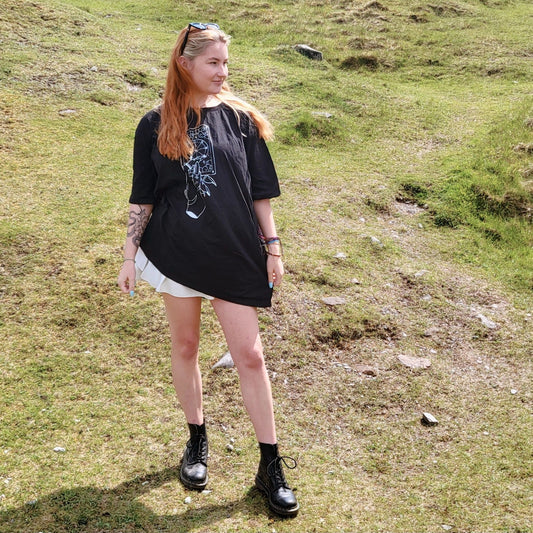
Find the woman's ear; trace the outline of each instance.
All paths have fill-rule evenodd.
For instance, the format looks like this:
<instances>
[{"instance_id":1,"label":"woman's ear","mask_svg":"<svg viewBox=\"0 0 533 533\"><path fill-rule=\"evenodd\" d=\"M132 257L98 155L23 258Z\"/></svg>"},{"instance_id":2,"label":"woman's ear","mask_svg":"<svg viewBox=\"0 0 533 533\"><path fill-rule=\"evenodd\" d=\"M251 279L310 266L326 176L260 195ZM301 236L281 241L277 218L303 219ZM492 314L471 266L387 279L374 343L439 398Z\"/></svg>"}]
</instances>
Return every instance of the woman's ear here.
<instances>
[{"instance_id":1,"label":"woman's ear","mask_svg":"<svg viewBox=\"0 0 533 533\"><path fill-rule=\"evenodd\" d=\"M190 69L190 60L182 55L177 58L177 61L180 66L185 69L188 70Z\"/></svg>"}]
</instances>

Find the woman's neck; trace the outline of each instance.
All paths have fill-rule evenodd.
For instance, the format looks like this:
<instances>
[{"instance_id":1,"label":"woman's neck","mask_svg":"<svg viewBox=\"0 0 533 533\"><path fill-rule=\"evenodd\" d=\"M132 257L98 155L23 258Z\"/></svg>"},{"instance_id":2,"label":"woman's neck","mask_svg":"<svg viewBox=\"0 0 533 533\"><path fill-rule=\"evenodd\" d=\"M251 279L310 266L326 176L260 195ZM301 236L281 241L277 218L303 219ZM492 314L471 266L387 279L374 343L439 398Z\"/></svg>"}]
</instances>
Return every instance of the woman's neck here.
<instances>
[{"instance_id":1,"label":"woman's neck","mask_svg":"<svg viewBox=\"0 0 533 533\"><path fill-rule=\"evenodd\" d=\"M208 95L206 96L198 97L194 99L194 102L198 107L203 108L207 108L214 107L218 106L221 102L216 96L212 95Z\"/></svg>"}]
</instances>

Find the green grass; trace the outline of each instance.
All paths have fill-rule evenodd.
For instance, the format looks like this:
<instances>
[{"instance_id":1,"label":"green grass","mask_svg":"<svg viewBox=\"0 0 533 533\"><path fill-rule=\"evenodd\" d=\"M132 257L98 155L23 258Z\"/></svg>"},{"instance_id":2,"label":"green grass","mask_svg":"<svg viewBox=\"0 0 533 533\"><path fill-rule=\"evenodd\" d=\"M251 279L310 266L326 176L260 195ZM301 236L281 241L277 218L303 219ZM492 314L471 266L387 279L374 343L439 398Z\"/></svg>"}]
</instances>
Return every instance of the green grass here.
<instances>
[{"instance_id":1,"label":"green grass","mask_svg":"<svg viewBox=\"0 0 533 533\"><path fill-rule=\"evenodd\" d=\"M531 157L533 110L531 68L531 6L524 1L241 2L44 0L5 0L0 7L0 147L2 190L0 209L0 381L0 533L17 532L340 531L441 531L450 524L454 531L530 531L532 298ZM177 468L185 441L184 419L171 386L168 333L162 303L149 287L139 285L135 299L121 297L116 285L127 216L133 133L139 118L159 101L169 54L178 30L191 20L215 20L232 35L230 80L235 90L267 113L278 133L271 147L284 192L274 205L288 273L272 308L259 314L268 365L272 378L281 449L300 463L289 475L303 509L291 522L273 517L252 485L259 454L241 400L236 372L209 370L227 348L212 311L205 305L201 354L211 455L209 493L189 493L179 484ZM410 370L397 361L400 354L431 358L429 370ZM313 63L292 49L301 42L322 50L325 60ZM423 411L432 412L441 423L432 429L419 424ZM347 303L332 308L321 301L325 296L342 296ZM354 370L357 364L371 365L378 374L372 378ZM497 323L495 330L482 325L480 314ZM225 447L234 438L234 452Z\"/></svg>"}]
</instances>

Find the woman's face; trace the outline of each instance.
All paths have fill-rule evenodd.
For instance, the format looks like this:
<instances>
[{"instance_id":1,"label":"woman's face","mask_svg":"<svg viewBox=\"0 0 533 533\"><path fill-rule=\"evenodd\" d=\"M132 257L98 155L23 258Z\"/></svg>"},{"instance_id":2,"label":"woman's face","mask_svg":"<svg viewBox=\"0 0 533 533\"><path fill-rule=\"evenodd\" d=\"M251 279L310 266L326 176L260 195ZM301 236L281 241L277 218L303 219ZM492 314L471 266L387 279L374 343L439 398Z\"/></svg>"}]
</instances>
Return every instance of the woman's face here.
<instances>
[{"instance_id":1,"label":"woman's face","mask_svg":"<svg viewBox=\"0 0 533 533\"><path fill-rule=\"evenodd\" d=\"M205 49L204 53L191 60L186 59L186 65L190 73L197 92L196 96L200 99L219 93L228 75L228 47L226 43L221 42L217 42L210 45Z\"/></svg>"}]
</instances>

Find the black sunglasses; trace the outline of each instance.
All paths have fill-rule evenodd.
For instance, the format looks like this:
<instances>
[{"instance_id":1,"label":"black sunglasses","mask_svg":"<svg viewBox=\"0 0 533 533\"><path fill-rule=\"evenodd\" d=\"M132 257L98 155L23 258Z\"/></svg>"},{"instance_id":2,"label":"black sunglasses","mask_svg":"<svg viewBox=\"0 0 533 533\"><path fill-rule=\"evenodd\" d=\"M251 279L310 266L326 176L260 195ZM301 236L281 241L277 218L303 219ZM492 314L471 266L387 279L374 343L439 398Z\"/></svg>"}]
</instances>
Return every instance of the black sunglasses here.
<instances>
[{"instance_id":1,"label":"black sunglasses","mask_svg":"<svg viewBox=\"0 0 533 533\"><path fill-rule=\"evenodd\" d=\"M183 55L188 39L190 31L193 28L200 31L205 30L211 27L218 30L220 29L219 25L214 23L204 23L194 22L188 24L187 31L184 39L180 49L180 56Z\"/></svg>"}]
</instances>

